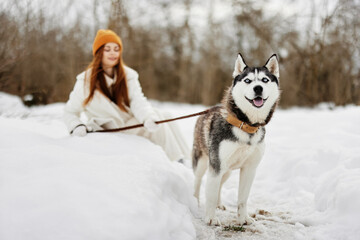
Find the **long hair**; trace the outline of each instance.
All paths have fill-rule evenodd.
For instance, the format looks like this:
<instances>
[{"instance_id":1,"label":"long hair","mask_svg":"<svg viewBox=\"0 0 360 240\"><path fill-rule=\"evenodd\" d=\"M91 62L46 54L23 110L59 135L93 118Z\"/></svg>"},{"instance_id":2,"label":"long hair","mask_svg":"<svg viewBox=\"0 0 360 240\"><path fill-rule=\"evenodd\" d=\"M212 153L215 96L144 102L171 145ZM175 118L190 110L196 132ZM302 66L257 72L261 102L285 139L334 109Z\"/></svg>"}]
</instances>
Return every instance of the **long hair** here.
<instances>
[{"instance_id":1,"label":"long hair","mask_svg":"<svg viewBox=\"0 0 360 240\"><path fill-rule=\"evenodd\" d=\"M119 63L115 67L116 76L116 80L112 87L111 91L108 89L104 75L104 71L102 67L102 61L104 45L98 49L94 56L92 61L86 69L86 74L90 68L91 70L90 80L86 75L85 80L90 82L89 87L90 89L88 97L84 100L83 105L87 105L92 99L96 90L98 90L116 104L122 111L127 112L125 106L130 107L126 77L124 69L124 64L122 59L121 54L122 49L120 49Z\"/></svg>"}]
</instances>

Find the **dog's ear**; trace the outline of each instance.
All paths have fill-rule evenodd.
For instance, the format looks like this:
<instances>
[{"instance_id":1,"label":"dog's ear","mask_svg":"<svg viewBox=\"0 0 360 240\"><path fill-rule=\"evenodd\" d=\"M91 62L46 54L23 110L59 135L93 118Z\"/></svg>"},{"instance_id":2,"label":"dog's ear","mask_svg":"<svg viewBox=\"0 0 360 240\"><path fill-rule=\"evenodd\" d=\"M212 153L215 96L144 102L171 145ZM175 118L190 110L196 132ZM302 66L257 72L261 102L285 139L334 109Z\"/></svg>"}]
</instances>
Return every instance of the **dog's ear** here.
<instances>
[{"instance_id":1,"label":"dog's ear","mask_svg":"<svg viewBox=\"0 0 360 240\"><path fill-rule=\"evenodd\" d=\"M234 78L238 75L242 73L243 71L247 66L241 54L239 53L237 58L235 64L233 75Z\"/></svg>"},{"instance_id":2,"label":"dog's ear","mask_svg":"<svg viewBox=\"0 0 360 240\"><path fill-rule=\"evenodd\" d=\"M277 56L276 54L273 54L267 61L265 65L266 68L274 75L278 78L279 78L279 65L278 61Z\"/></svg>"}]
</instances>

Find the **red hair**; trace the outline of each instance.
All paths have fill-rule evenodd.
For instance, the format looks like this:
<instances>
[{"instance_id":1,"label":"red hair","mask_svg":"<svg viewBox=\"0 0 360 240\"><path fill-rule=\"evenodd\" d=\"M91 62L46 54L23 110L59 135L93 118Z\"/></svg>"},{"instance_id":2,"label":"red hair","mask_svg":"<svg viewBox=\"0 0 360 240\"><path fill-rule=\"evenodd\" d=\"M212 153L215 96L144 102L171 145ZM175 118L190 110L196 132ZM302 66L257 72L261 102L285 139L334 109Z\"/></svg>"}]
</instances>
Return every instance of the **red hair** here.
<instances>
[{"instance_id":1,"label":"red hair","mask_svg":"<svg viewBox=\"0 0 360 240\"><path fill-rule=\"evenodd\" d=\"M87 98L83 102L84 106L88 104L92 99L96 90L98 90L116 104L122 111L127 112L125 106L129 107L130 105L128 93L127 83L124 68L124 64L122 59L121 54L122 49L120 49L120 55L118 64L114 68L117 77L115 82L112 86L111 93L109 90L106 83L104 75L104 71L102 67L102 61L104 45L103 44L96 52L91 63L89 65L86 70L86 74L88 72L87 70L91 69L91 75L89 80L90 84L89 94ZM85 81L88 81L85 75Z\"/></svg>"}]
</instances>

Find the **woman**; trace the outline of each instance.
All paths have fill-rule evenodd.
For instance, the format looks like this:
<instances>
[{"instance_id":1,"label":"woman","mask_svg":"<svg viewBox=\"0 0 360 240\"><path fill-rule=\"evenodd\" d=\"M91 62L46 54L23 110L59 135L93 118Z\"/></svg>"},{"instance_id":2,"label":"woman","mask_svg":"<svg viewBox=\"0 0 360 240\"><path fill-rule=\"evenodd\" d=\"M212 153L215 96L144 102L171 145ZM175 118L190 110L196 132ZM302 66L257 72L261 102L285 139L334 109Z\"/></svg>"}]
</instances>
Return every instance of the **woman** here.
<instances>
[{"instance_id":1,"label":"woman","mask_svg":"<svg viewBox=\"0 0 360 240\"><path fill-rule=\"evenodd\" d=\"M118 35L110 30L99 30L95 38L93 45L93 60L84 72L78 75L74 88L65 106L64 116L64 120L71 135L78 136L85 136L87 132L96 130L117 128L142 123L144 123L144 128L136 128L125 132L145 137L162 147L170 159L177 161L189 156L189 150L175 124L171 123L156 125L155 120L169 118L169 116L162 116L158 111L153 108L144 96L138 79L138 75L136 71L124 65L121 54L123 49L122 41ZM81 113L84 113L86 120L86 124L80 120Z\"/></svg>"}]
</instances>

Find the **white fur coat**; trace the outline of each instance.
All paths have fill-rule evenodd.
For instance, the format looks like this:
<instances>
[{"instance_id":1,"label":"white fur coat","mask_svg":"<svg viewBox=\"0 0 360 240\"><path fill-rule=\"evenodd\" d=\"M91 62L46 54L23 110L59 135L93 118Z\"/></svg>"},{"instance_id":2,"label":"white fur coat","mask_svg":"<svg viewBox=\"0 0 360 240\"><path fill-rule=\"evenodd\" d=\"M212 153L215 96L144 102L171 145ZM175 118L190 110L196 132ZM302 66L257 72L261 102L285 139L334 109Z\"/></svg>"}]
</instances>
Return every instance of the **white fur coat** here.
<instances>
[{"instance_id":1,"label":"white fur coat","mask_svg":"<svg viewBox=\"0 0 360 240\"><path fill-rule=\"evenodd\" d=\"M130 108L127 108L128 112L121 111L117 105L96 89L92 100L84 107L83 103L89 93L89 84L87 80L85 84L85 76L89 78L91 70L89 70L86 74L83 72L77 76L75 85L65 106L64 113L64 121L69 131L72 132L78 125L85 124L89 130L93 130L124 127L127 121L135 117L139 123L143 123L148 118L156 118L156 114L144 95L141 88L138 78L138 73L134 70L125 66L124 68L126 76L130 103ZM113 79L105 75L105 78L108 86L115 82L115 78ZM86 117L86 122L82 122L80 118L80 113L84 113Z\"/></svg>"}]
</instances>

